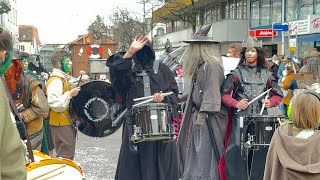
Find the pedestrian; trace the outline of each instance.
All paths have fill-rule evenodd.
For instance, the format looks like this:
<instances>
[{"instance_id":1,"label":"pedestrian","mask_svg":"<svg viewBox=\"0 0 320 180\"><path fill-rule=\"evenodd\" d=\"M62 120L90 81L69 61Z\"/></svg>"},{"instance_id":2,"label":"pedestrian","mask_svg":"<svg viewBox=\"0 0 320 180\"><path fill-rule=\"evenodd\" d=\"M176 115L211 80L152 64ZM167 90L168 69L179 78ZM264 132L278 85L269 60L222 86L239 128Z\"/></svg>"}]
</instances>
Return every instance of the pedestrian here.
<instances>
[{"instance_id":1,"label":"pedestrian","mask_svg":"<svg viewBox=\"0 0 320 180\"><path fill-rule=\"evenodd\" d=\"M0 85L0 102L0 145L0 179L17 180L24 180L27 178L26 175L25 161L26 151L25 151L16 126L14 116L12 115L10 106L8 100L6 91L4 87L5 82L3 76L5 74L11 63L13 50L12 49L13 45L12 40L12 36L8 32L1 29L0 32L0 78L1 76Z\"/></svg>"},{"instance_id":2,"label":"pedestrian","mask_svg":"<svg viewBox=\"0 0 320 180\"><path fill-rule=\"evenodd\" d=\"M71 122L71 118L69 114L68 109L71 98L77 95L80 91L80 87L73 87L77 85L76 79L67 74L72 72L72 64L69 53L64 50L57 50L52 55L52 60L53 70L51 76L46 84L46 92L49 106L51 110L50 115L49 123L51 126L51 133L54 145L56 152L56 157L61 157L73 160L75 154L76 132L75 128ZM81 81L85 81L89 78L87 77L82 77Z\"/></svg>"},{"instance_id":3,"label":"pedestrian","mask_svg":"<svg viewBox=\"0 0 320 180\"><path fill-rule=\"evenodd\" d=\"M227 57L240 58L240 53L242 49L242 44L240 43L232 43L229 45L229 49L228 52Z\"/></svg>"},{"instance_id":4,"label":"pedestrian","mask_svg":"<svg viewBox=\"0 0 320 180\"><path fill-rule=\"evenodd\" d=\"M277 73L278 81L279 82L281 82L283 77L284 77L285 74L284 73L285 67L288 61L287 57L285 55L281 61L281 64L280 65Z\"/></svg>"},{"instance_id":5,"label":"pedestrian","mask_svg":"<svg viewBox=\"0 0 320 180\"><path fill-rule=\"evenodd\" d=\"M146 96L152 95L155 102L161 103L166 103L171 106L173 111L177 108L176 96L178 95L178 88L172 72L167 66L160 62L155 60L155 54L151 45L148 41L147 37L143 36L137 36L132 43L126 53L118 53L108 58L107 65L110 68L111 80L114 90L120 95L124 101L128 111L125 115L123 130L122 141L115 179L116 180L178 180L177 157L176 142L150 141L146 141L134 143L131 138L133 134L133 126L137 120L132 112L133 109L134 99ZM173 92L173 94L164 98L160 93ZM146 83L148 81L151 83Z\"/></svg>"},{"instance_id":6,"label":"pedestrian","mask_svg":"<svg viewBox=\"0 0 320 180\"><path fill-rule=\"evenodd\" d=\"M259 151L255 151L252 149L248 149L246 154L244 150L243 144L249 140L248 134L254 134L254 124L244 124L245 119L242 121L240 117L244 117L252 115L260 115L261 111L265 114L267 114L266 109L262 109L264 103L266 108L275 107L279 104L282 98L282 92L276 80L266 66L265 54L262 48L262 43L254 38L250 37L244 43L240 61L236 69L228 75L221 88L222 98L222 103L226 105L230 108L229 113L228 127L226 135L226 143L225 152L219 164L219 169L222 180L231 179L247 180L248 179L262 179L263 177L264 162L268 148L263 146L259 147ZM270 88L273 88L269 93L269 98L262 97L255 101L249 104L249 102ZM243 130L241 135L241 129ZM254 151L254 157L252 156Z\"/></svg>"},{"instance_id":7,"label":"pedestrian","mask_svg":"<svg viewBox=\"0 0 320 180\"><path fill-rule=\"evenodd\" d=\"M8 70L5 74L5 80L14 101L17 107L21 117L25 122L28 135L31 143L32 149L40 151L42 146L43 134L43 118L49 113L49 109L46 97L42 88L42 84L33 75L24 73L23 68L23 64L20 60L19 51L14 49L14 53L12 57L12 61Z\"/></svg>"},{"instance_id":8,"label":"pedestrian","mask_svg":"<svg viewBox=\"0 0 320 180\"><path fill-rule=\"evenodd\" d=\"M275 62L274 64L274 61L270 58L268 59L267 60L267 64L268 68L272 73L275 79L278 81L278 77L277 74L279 67Z\"/></svg>"},{"instance_id":9,"label":"pedestrian","mask_svg":"<svg viewBox=\"0 0 320 180\"><path fill-rule=\"evenodd\" d=\"M212 25L209 25L198 30L191 40L185 40L189 45L183 60L183 68L184 76L193 82L190 89L186 105L182 127L178 138L179 156L179 170L182 175L182 179L189 180L208 179L215 180L219 179L218 167L218 163L224 148L225 135L227 127L227 112L226 107L221 104L221 100L220 87L225 80L219 43L212 40L207 36Z\"/></svg>"},{"instance_id":10,"label":"pedestrian","mask_svg":"<svg viewBox=\"0 0 320 180\"><path fill-rule=\"evenodd\" d=\"M320 138L320 131L317 129L319 124L320 110L319 108L320 104L320 97L318 93L312 91L304 90L297 93L293 98L288 113L289 118L292 120L292 123L283 125L277 128L272 138L267 157L264 173L264 180L293 179L301 179L316 180L320 179L320 155L319 157L320 148L319 144Z\"/></svg>"}]
</instances>

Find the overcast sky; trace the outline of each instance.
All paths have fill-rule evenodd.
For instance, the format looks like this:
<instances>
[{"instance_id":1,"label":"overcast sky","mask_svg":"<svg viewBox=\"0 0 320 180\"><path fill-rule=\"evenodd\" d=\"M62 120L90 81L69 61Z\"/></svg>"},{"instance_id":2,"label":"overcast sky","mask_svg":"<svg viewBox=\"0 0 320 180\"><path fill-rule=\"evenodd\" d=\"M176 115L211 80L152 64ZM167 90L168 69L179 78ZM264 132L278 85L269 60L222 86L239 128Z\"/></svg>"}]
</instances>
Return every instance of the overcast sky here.
<instances>
[{"instance_id":1,"label":"overcast sky","mask_svg":"<svg viewBox=\"0 0 320 180\"><path fill-rule=\"evenodd\" d=\"M86 1L82 0L18 0L18 24L23 25L33 25L37 27L41 43L67 43L77 38L78 35L87 33L86 29L90 23L94 21L96 15L104 16L105 22L111 13L117 6L119 7L123 6L133 11L137 12L142 11L142 5L138 3L138 0L90 0Z\"/></svg>"}]
</instances>

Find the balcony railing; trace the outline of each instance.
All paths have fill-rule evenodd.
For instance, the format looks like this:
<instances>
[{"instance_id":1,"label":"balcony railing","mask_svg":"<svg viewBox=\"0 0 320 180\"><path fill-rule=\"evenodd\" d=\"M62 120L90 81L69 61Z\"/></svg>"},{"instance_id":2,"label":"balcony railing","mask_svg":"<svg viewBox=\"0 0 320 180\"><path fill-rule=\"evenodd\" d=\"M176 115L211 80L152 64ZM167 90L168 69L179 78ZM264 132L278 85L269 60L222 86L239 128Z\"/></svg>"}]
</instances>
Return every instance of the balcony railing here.
<instances>
[{"instance_id":1,"label":"balcony railing","mask_svg":"<svg viewBox=\"0 0 320 180\"><path fill-rule=\"evenodd\" d=\"M8 0L0 0L0 14L8 13L11 9L10 1Z\"/></svg>"}]
</instances>

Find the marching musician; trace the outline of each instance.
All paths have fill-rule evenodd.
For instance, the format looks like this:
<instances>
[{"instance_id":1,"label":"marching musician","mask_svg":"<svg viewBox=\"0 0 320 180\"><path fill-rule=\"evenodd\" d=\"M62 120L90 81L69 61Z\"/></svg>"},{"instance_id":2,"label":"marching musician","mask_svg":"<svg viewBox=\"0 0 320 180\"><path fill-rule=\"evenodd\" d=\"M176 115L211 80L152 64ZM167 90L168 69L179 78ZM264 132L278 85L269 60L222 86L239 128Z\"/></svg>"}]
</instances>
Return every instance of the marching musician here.
<instances>
[{"instance_id":1,"label":"marching musician","mask_svg":"<svg viewBox=\"0 0 320 180\"><path fill-rule=\"evenodd\" d=\"M192 80L191 89L190 87L189 95L184 113L184 118L178 139L179 155L179 172L182 176L182 179L191 180L208 179L215 180L219 180L218 163L224 148L225 135L227 127L227 112L226 107L221 104L221 99L220 88L224 80L223 65L218 42L209 39L207 35L211 28L211 24L198 30L191 40L185 40L189 45L186 51L183 61L183 73L186 78Z\"/></svg>"},{"instance_id":2,"label":"marching musician","mask_svg":"<svg viewBox=\"0 0 320 180\"><path fill-rule=\"evenodd\" d=\"M26 155L22 143L20 139L19 133L15 124L15 119L11 113L10 106L8 100L6 91L4 87L4 83L3 74L5 74L11 63L12 53L10 57L10 51L12 51L13 44L12 41L12 36L7 32L1 29L0 36L0 74L1 78L0 83L0 145L0 179L13 179L22 180L26 179L25 156Z\"/></svg>"},{"instance_id":3,"label":"marching musician","mask_svg":"<svg viewBox=\"0 0 320 180\"><path fill-rule=\"evenodd\" d=\"M125 102L128 111L125 116L125 122L123 128L123 132L122 141L115 179L118 180L131 180L135 179L144 180L178 180L176 143L173 141L169 142L157 141L142 142L134 144L130 139L133 134L133 121L134 121L131 110L133 105L134 99L145 96L145 84L141 76L137 76L142 72L147 72L147 76L149 76L151 93L155 102L163 102L172 105L172 109L176 108L176 97L178 94L178 88L175 80L173 74L167 66L162 63L155 62L155 54L151 46L148 42L147 36L137 36L125 54L118 53L108 58L107 65L110 69L110 72L112 85L115 90L122 98ZM160 93L173 92L174 94L164 98Z\"/></svg>"},{"instance_id":4,"label":"marching musician","mask_svg":"<svg viewBox=\"0 0 320 180\"><path fill-rule=\"evenodd\" d=\"M67 74L72 72L72 62L70 58L70 54L64 50L57 50L52 55L52 60L53 70L51 76L46 84L46 90L48 102L50 109L51 109L50 114L49 124L51 125L51 133L54 145L56 152L56 157L61 157L73 160L75 153L76 133L76 129L72 126L71 118L69 114L68 109L69 104L72 97L77 96L80 90L80 87L72 87L77 84L74 79L76 79ZM84 81L88 80L88 76L86 75L79 79L80 81Z\"/></svg>"},{"instance_id":5,"label":"marching musician","mask_svg":"<svg viewBox=\"0 0 320 180\"><path fill-rule=\"evenodd\" d=\"M32 149L40 151L42 146L43 134L43 119L49 112L49 108L41 83L37 80L35 76L23 72L23 63L20 61L19 52L18 50L14 50L11 64L8 70L4 76L8 87L13 99L22 118L26 124L27 133L30 139Z\"/></svg>"},{"instance_id":6,"label":"marching musician","mask_svg":"<svg viewBox=\"0 0 320 180\"><path fill-rule=\"evenodd\" d=\"M265 54L262 48L262 44L254 38L250 37L243 45L243 49L241 53L241 58L237 68L228 75L221 88L222 98L222 103L230 107L227 133L226 134L226 150L219 164L219 170L222 180L229 179L238 179L242 180L250 178L250 174L248 175L251 169L252 174L251 179L262 179L263 177L264 162L267 151L267 147L263 148L256 152L254 157L262 160L251 167L251 157L247 157L248 162L241 157L240 140L240 126L244 125L240 118L246 115L260 115L264 102L266 108L275 107L279 104L282 98L282 92L276 80L266 66ZM249 102L270 88L273 88L268 94L270 98L265 98L266 95L249 104ZM245 136L249 133L252 134L250 127L244 126L243 129L248 129L248 132L244 132ZM267 113L264 108L263 114Z\"/></svg>"}]
</instances>

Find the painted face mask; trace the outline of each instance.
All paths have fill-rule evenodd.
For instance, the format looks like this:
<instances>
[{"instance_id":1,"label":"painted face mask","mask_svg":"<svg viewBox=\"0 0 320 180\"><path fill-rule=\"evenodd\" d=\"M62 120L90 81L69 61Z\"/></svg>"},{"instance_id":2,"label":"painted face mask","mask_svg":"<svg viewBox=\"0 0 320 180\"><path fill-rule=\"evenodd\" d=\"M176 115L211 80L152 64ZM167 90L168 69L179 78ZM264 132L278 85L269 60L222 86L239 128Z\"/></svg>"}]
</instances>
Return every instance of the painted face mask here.
<instances>
[{"instance_id":1,"label":"painted face mask","mask_svg":"<svg viewBox=\"0 0 320 180\"><path fill-rule=\"evenodd\" d=\"M257 50L254 48L248 48L247 50L246 48L245 57L247 61L247 63L251 64L256 62L257 58Z\"/></svg>"},{"instance_id":2,"label":"painted face mask","mask_svg":"<svg viewBox=\"0 0 320 180\"><path fill-rule=\"evenodd\" d=\"M62 70L67 73L72 71L72 62L70 58L71 57L64 57L62 61Z\"/></svg>"},{"instance_id":3,"label":"painted face mask","mask_svg":"<svg viewBox=\"0 0 320 180\"><path fill-rule=\"evenodd\" d=\"M12 60L13 50L10 50L9 54L8 52L6 52L5 57L5 58L4 62L0 62L0 74L5 74L8 69L10 65Z\"/></svg>"}]
</instances>

